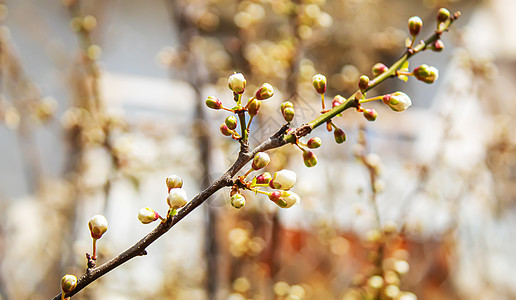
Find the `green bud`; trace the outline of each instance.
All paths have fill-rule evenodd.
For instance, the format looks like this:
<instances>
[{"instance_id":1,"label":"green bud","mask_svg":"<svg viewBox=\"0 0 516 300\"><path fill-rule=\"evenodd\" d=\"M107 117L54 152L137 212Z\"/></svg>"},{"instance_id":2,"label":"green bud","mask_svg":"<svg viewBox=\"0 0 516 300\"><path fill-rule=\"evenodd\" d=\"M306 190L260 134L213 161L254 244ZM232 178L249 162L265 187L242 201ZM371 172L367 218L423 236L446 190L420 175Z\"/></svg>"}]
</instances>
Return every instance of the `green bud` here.
<instances>
[{"instance_id":1,"label":"green bud","mask_svg":"<svg viewBox=\"0 0 516 300\"><path fill-rule=\"evenodd\" d=\"M308 140L307 145L307 147L311 149L315 149L320 147L322 143L321 139L319 137L315 137Z\"/></svg>"},{"instance_id":2,"label":"green bud","mask_svg":"<svg viewBox=\"0 0 516 300\"><path fill-rule=\"evenodd\" d=\"M258 99L253 99L249 105L248 108L248 112L251 117L256 115L258 112L261 106L261 101L256 100Z\"/></svg>"},{"instance_id":3,"label":"green bud","mask_svg":"<svg viewBox=\"0 0 516 300\"><path fill-rule=\"evenodd\" d=\"M371 108L365 108L367 109L363 109L363 114L365 118L369 121L375 121L378 115L376 111L377 110L375 110Z\"/></svg>"},{"instance_id":4,"label":"green bud","mask_svg":"<svg viewBox=\"0 0 516 300\"><path fill-rule=\"evenodd\" d=\"M228 116L225 120L225 124L229 129L234 130L237 126L237 118L234 116Z\"/></svg>"},{"instance_id":5,"label":"green bud","mask_svg":"<svg viewBox=\"0 0 516 300\"><path fill-rule=\"evenodd\" d=\"M326 90L327 86L327 80L325 76L321 74L317 74L313 77L312 82L314 87L319 94L324 94Z\"/></svg>"},{"instance_id":6,"label":"green bud","mask_svg":"<svg viewBox=\"0 0 516 300\"><path fill-rule=\"evenodd\" d=\"M206 104L209 108L217 110L221 109L222 107L223 106L221 101L217 98L213 96L209 96L206 100Z\"/></svg>"},{"instance_id":7,"label":"green bud","mask_svg":"<svg viewBox=\"0 0 516 300\"><path fill-rule=\"evenodd\" d=\"M232 206L238 209L242 208L245 205L246 201L245 197L241 194L237 193L233 195L232 195L230 199L230 202Z\"/></svg>"},{"instance_id":8,"label":"green bud","mask_svg":"<svg viewBox=\"0 0 516 300\"><path fill-rule=\"evenodd\" d=\"M273 96L274 92L274 90L272 86L268 83L264 83L258 90L255 95L255 98L258 100L265 100Z\"/></svg>"},{"instance_id":9,"label":"green bud","mask_svg":"<svg viewBox=\"0 0 516 300\"><path fill-rule=\"evenodd\" d=\"M271 174L268 172L264 172L264 173L256 177L256 183L259 184L269 184L269 183L272 178Z\"/></svg>"},{"instance_id":10,"label":"green bud","mask_svg":"<svg viewBox=\"0 0 516 300\"><path fill-rule=\"evenodd\" d=\"M225 136L232 136L233 133L231 131L227 126L226 124L221 124L220 129L221 133Z\"/></svg>"},{"instance_id":11,"label":"green bud","mask_svg":"<svg viewBox=\"0 0 516 300\"><path fill-rule=\"evenodd\" d=\"M448 20L450 16L450 12L445 8L440 8L437 15L437 20L440 24L440 22L444 22Z\"/></svg>"},{"instance_id":12,"label":"green bud","mask_svg":"<svg viewBox=\"0 0 516 300\"><path fill-rule=\"evenodd\" d=\"M340 144L346 141L346 135L343 130L339 129L335 129L334 132L334 136L336 143Z\"/></svg>"},{"instance_id":13,"label":"green bud","mask_svg":"<svg viewBox=\"0 0 516 300\"><path fill-rule=\"evenodd\" d=\"M293 120L295 113L294 108L290 107L286 107L283 111L283 113L282 113L284 118L287 122L291 122Z\"/></svg>"},{"instance_id":14,"label":"green bud","mask_svg":"<svg viewBox=\"0 0 516 300\"><path fill-rule=\"evenodd\" d=\"M388 71L388 67L384 64L382 63L377 63L373 66L372 71L372 72L375 77L380 75L385 72Z\"/></svg>"},{"instance_id":15,"label":"green bud","mask_svg":"<svg viewBox=\"0 0 516 300\"><path fill-rule=\"evenodd\" d=\"M420 17L414 16L409 19L408 22L409 31L412 36L416 36L420 33L423 23Z\"/></svg>"},{"instance_id":16,"label":"green bud","mask_svg":"<svg viewBox=\"0 0 516 300\"><path fill-rule=\"evenodd\" d=\"M76 288L77 284L77 277L73 275L67 274L66 275L62 277L61 284L61 286L63 293L67 293L72 291Z\"/></svg>"},{"instance_id":17,"label":"green bud","mask_svg":"<svg viewBox=\"0 0 516 300\"><path fill-rule=\"evenodd\" d=\"M430 49L433 51L437 52L441 52L444 48L445 47L443 41L441 40L436 40L435 42L430 45Z\"/></svg>"},{"instance_id":18,"label":"green bud","mask_svg":"<svg viewBox=\"0 0 516 300\"><path fill-rule=\"evenodd\" d=\"M313 152L309 151L304 151L303 154L303 160L306 167L312 167L316 165L317 163L317 158L315 154Z\"/></svg>"},{"instance_id":19,"label":"green bud","mask_svg":"<svg viewBox=\"0 0 516 300\"><path fill-rule=\"evenodd\" d=\"M414 69L413 72L414 76L419 80L430 84L436 81L438 77L438 70L434 67L424 64Z\"/></svg>"},{"instance_id":20,"label":"green bud","mask_svg":"<svg viewBox=\"0 0 516 300\"><path fill-rule=\"evenodd\" d=\"M288 107L293 108L293 104L291 102L287 101L286 101L282 103L281 106L281 111L283 114L284 109Z\"/></svg>"},{"instance_id":21,"label":"green bud","mask_svg":"<svg viewBox=\"0 0 516 300\"><path fill-rule=\"evenodd\" d=\"M369 82L369 78L365 75L361 75L358 82L358 86L361 91L363 91L368 88Z\"/></svg>"},{"instance_id":22,"label":"green bud","mask_svg":"<svg viewBox=\"0 0 516 300\"><path fill-rule=\"evenodd\" d=\"M268 154L264 152L258 152L255 156L252 163L252 167L254 170L258 170L263 168L269 164L270 162L270 158Z\"/></svg>"}]
</instances>

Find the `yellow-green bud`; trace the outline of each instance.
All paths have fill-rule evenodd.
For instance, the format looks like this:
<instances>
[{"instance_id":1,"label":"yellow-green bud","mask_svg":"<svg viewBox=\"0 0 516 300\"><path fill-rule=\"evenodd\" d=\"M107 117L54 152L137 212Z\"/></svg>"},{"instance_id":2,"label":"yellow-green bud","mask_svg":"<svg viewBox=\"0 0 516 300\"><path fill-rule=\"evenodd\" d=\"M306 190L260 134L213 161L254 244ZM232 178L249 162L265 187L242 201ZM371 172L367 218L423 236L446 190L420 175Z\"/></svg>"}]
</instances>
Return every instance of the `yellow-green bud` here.
<instances>
[{"instance_id":1,"label":"yellow-green bud","mask_svg":"<svg viewBox=\"0 0 516 300\"><path fill-rule=\"evenodd\" d=\"M419 80L424 82L430 84L434 82L438 79L438 70L434 67L423 64L413 70L414 77L415 77Z\"/></svg>"},{"instance_id":2,"label":"yellow-green bud","mask_svg":"<svg viewBox=\"0 0 516 300\"><path fill-rule=\"evenodd\" d=\"M295 113L294 108L290 107L286 107L282 112L283 116L285 120L285 121L290 122L292 121L295 115Z\"/></svg>"},{"instance_id":3,"label":"yellow-green bud","mask_svg":"<svg viewBox=\"0 0 516 300\"><path fill-rule=\"evenodd\" d=\"M372 69L372 72L375 77L380 75L388 70L388 68L385 64L381 63L378 63L374 65Z\"/></svg>"},{"instance_id":4,"label":"yellow-green bud","mask_svg":"<svg viewBox=\"0 0 516 300\"><path fill-rule=\"evenodd\" d=\"M326 90L327 86L327 80L325 76L321 74L317 74L313 77L312 82L314 87L319 94L324 94Z\"/></svg>"},{"instance_id":5,"label":"yellow-green bud","mask_svg":"<svg viewBox=\"0 0 516 300\"><path fill-rule=\"evenodd\" d=\"M375 121L378 115L376 111L372 108L365 108L367 109L363 109L363 114L365 118L369 121Z\"/></svg>"},{"instance_id":6,"label":"yellow-green bud","mask_svg":"<svg viewBox=\"0 0 516 300\"><path fill-rule=\"evenodd\" d=\"M253 99L249 105L248 108L248 112L251 117L256 116L261 106L261 101L256 100L258 99Z\"/></svg>"},{"instance_id":7,"label":"yellow-green bud","mask_svg":"<svg viewBox=\"0 0 516 300\"><path fill-rule=\"evenodd\" d=\"M252 167L254 170L258 170L263 168L269 164L270 162L270 158L268 154L264 152L258 152L255 156L252 163Z\"/></svg>"},{"instance_id":8,"label":"yellow-green bud","mask_svg":"<svg viewBox=\"0 0 516 300\"><path fill-rule=\"evenodd\" d=\"M230 199L231 205L236 208L239 209L243 207L245 205L246 201L245 197L241 194L237 193L237 194L232 195Z\"/></svg>"},{"instance_id":9,"label":"yellow-green bud","mask_svg":"<svg viewBox=\"0 0 516 300\"><path fill-rule=\"evenodd\" d=\"M366 90L369 84L369 78L365 75L361 75L359 79L358 84L359 89L362 91Z\"/></svg>"},{"instance_id":10,"label":"yellow-green bud","mask_svg":"<svg viewBox=\"0 0 516 300\"><path fill-rule=\"evenodd\" d=\"M233 73L228 79L228 85L229 89L233 91L234 93L241 94L245 91L246 83L245 77L240 73Z\"/></svg>"},{"instance_id":11,"label":"yellow-green bud","mask_svg":"<svg viewBox=\"0 0 516 300\"><path fill-rule=\"evenodd\" d=\"M225 120L225 124L229 129L234 130L237 126L237 118L234 116L228 116Z\"/></svg>"},{"instance_id":12,"label":"yellow-green bud","mask_svg":"<svg viewBox=\"0 0 516 300\"><path fill-rule=\"evenodd\" d=\"M172 188L181 188L183 184L183 179L176 175L169 175L166 179L166 184L169 192Z\"/></svg>"},{"instance_id":13,"label":"yellow-green bud","mask_svg":"<svg viewBox=\"0 0 516 300\"><path fill-rule=\"evenodd\" d=\"M417 36L420 32L423 24L422 20L418 16L414 16L409 19L408 22L409 31L412 36Z\"/></svg>"},{"instance_id":14,"label":"yellow-green bud","mask_svg":"<svg viewBox=\"0 0 516 300\"><path fill-rule=\"evenodd\" d=\"M444 22L448 20L450 16L450 12L445 8L440 8L437 15L437 20L440 24L440 22Z\"/></svg>"},{"instance_id":15,"label":"yellow-green bud","mask_svg":"<svg viewBox=\"0 0 516 300\"><path fill-rule=\"evenodd\" d=\"M289 208L296 204L300 203L300 197L296 194L294 192L288 191L274 191L276 192L272 192L269 196L269 199L275 203L280 207L283 208Z\"/></svg>"},{"instance_id":16,"label":"yellow-green bud","mask_svg":"<svg viewBox=\"0 0 516 300\"><path fill-rule=\"evenodd\" d=\"M227 126L226 124L221 124L220 128L219 128L221 133L225 136L232 136L233 133L231 131Z\"/></svg>"},{"instance_id":17,"label":"yellow-green bud","mask_svg":"<svg viewBox=\"0 0 516 300\"><path fill-rule=\"evenodd\" d=\"M206 100L206 104L209 108L217 110L221 109L223 105L222 104L222 103L218 98L213 96L208 96Z\"/></svg>"},{"instance_id":18,"label":"yellow-green bud","mask_svg":"<svg viewBox=\"0 0 516 300\"><path fill-rule=\"evenodd\" d=\"M146 224L147 224L151 223L155 221L159 218L159 214L150 208L148 207L144 208L141 208L138 213L138 219L141 223Z\"/></svg>"},{"instance_id":19,"label":"yellow-green bud","mask_svg":"<svg viewBox=\"0 0 516 300\"><path fill-rule=\"evenodd\" d=\"M272 86L268 83L264 83L258 90L255 95L255 98L258 100L265 100L273 96L274 92L274 90Z\"/></svg>"},{"instance_id":20,"label":"yellow-green bud","mask_svg":"<svg viewBox=\"0 0 516 300\"><path fill-rule=\"evenodd\" d=\"M340 144L346 141L346 135L343 130L339 129L335 129L334 132L334 138L336 142L336 143Z\"/></svg>"},{"instance_id":21,"label":"yellow-green bud","mask_svg":"<svg viewBox=\"0 0 516 300\"><path fill-rule=\"evenodd\" d=\"M96 215L92 217L88 223L89 228L92 238L96 239L100 239L103 234L107 231L108 227L108 223L106 218L102 215Z\"/></svg>"},{"instance_id":22,"label":"yellow-green bud","mask_svg":"<svg viewBox=\"0 0 516 300\"><path fill-rule=\"evenodd\" d=\"M293 108L293 104L289 101L286 101L282 103L281 106L281 111L283 114L284 109L288 107Z\"/></svg>"},{"instance_id":23,"label":"yellow-green bud","mask_svg":"<svg viewBox=\"0 0 516 300\"><path fill-rule=\"evenodd\" d=\"M315 154L311 151L303 151L303 160L306 167L312 167L316 165L317 163L317 158Z\"/></svg>"},{"instance_id":24,"label":"yellow-green bud","mask_svg":"<svg viewBox=\"0 0 516 300\"><path fill-rule=\"evenodd\" d=\"M319 137L315 137L308 140L307 145L307 147L311 149L315 149L320 147L322 143L321 139Z\"/></svg>"},{"instance_id":25,"label":"yellow-green bud","mask_svg":"<svg viewBox=\"0 0 516 300\"><path fill-rule=\"evenodd\" d=\"M76 288L77 284L77 277L73 275L67 274L66 275L62 277L61 284L61 288L64 294L72 291Z\"/></svg>"}]
</instances>

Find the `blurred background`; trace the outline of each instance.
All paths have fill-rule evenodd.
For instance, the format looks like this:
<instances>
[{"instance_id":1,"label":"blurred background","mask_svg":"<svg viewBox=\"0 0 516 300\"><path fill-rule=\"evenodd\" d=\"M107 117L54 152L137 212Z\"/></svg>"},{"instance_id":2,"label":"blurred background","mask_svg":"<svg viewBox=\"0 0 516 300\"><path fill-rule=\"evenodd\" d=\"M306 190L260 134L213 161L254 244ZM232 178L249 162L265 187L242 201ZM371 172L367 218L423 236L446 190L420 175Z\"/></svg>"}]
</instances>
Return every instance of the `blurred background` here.
<instances>
[{"instance_id":1,"label":"blurred background","mask_svg":"<svg viewBox=\"0 0 516 300\"><path fill-rule=\"evenodd\" d=\"M227 87L227 77L235 71L244 73L248 84L245 96L250 96L264 81L274 85L275 95L264 103L251 128L251 148L270 136L285 123L279 109L281 101L293 101L296 112L294 127L318 117L321 101L311 84L312 76L320 72L328 77L327 107L336 94L347 97L356 90L359 75L372 77L371 68L378 61L390 66L402 55L408 34L407 19L418 14L424 22L421 39L430 35L436 28L435 14L441 6L463 14L443 38L445 49L440 53L427 51L411 59L411 69L423 63L439 68L439 78L432 86L411 78L407 83L392 78L367 94L371 96L402 90L412 98L413 107L397 114L381 103L369 103L380 114L375 122L367 122L362 115L350 110L333 122L347 133L347 142L337 145L323 126L310 134L321 138L324 146L314 151L319 161L314 168L305 168L300 150L291 145L270 151L272 162L266 169L271 172L286 168L296 171L299 179L293 191L301 196L301 205L281 210L262 195L247 194L247 205L238 211L228 203L229 189L220 191L147 249L149 255L133 260L105 275L73 298L84 299L516 299L516 135L516 36L511 32L516 26L516 2L509 0L304 0L206 0L172 1L0 0L0 299L48 299L59 293L61 276L68 273L80 276L86 269L85 253L92 251L87 222L95 213L107 216L109 229L98 243L99 265L126 249L155 227L139 223L136 215L141 207L151 207L163 215L167 210L165 177L173 173L182 177L189 199L213 182L233 163L239 151L239 143L221 135L218 128L228 114L206 108L205 97L215 95L231 108L232 94Z\"/></svg>"}]
</instances>

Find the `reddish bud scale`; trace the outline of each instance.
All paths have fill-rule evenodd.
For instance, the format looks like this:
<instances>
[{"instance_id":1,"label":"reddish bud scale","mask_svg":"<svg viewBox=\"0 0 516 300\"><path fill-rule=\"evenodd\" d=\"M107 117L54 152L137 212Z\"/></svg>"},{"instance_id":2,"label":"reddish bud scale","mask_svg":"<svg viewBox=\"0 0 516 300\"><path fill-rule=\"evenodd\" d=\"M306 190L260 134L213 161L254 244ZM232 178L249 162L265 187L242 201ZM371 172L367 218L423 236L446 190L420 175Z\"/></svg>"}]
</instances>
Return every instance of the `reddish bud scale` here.
<instances>
[{"instance_id":1,"label":"reddish bud scale","mask_svg":"<svg viewBox=\"0 0 516 300\"><path fill-rule=\"evenodd\" d=\"M441 40L437 40L433 43L432 43L430 47L432 51L439 52L441 52L444 48L445 47L443 41Z\"/></svg>"},{"instance_id":2,"label":"reddish bud scale","mask_svg":"<svg viewBox=\"0 0 516 300\"><path fill-rule=\"evenodd\" d=\"M314 87L319 94L324 94L326 90L327 86L327 80L325 76L321 74L318 74L313 77L312 82Z\"/></svg>"},{"instance_id":3,"label":"reddish bud scale","mask_svg":"<svg viewBox=\"0 0 516 300\"><path fill-rule=\"evenodd\" d=\"M363 75L359 77L358 86L361 91L362 91L366 90L369 84L369 78L367 76Z\"/></svg>"},{"instance_id":4,"label":"reddish bud scale","mask_svg":"<svg viewBox=\"0 0 516 300\"><path fill-rule=\"evenodd\" d=\"M336 143L340 144L346 141L346 135L343 130L339 129L335 129L334 134L334 136Z\"/></svg>"},{"instance_id":5,"label":"reddish bud scale","mask_svg":"<svg viewBox=\"0 0 516 300\"><path fill-rule=\"evenodd\" d=\"M227 126L226 124L221 124L220 128L220 132L225 136L232 136L232 132L231 131Z\"/></svg>"},{"instance_id":6,"label":"reddish bud scale","mask_svg":"<svg viewBox=\"0 0 516 300\"><path fill-rule=\"evenodd\" d=\"M277 203L280 199L282 195L282 192L280 191L276 191L272 192L269 196L269 199L275 203Z\"/></svg>"},{"instance_id":7,"label":"reddish bud scale","mask_svg":"<svg viewBox=\"0 0 516 300\"><path fill-rule=\"evenodd\" d=\"M268 172L264 172L264 173L256 177L256 183L259 184L269 184L269 183L272 178L271 174Z\"/></svg>"},{"instance_id":8,"label":"reddish bud scale","mask_svg":"<svg viewBox=\"0 0 516 300\"><path fill-rule=\"evenodd\" d=\"M416 16L409 18L408 23L409 31L412 36L416 36L420 33L423 23L421 19L418 17Z\"/></svg>"},{"instance_id":9,"label":"reddish bud scale","mask_svg":"<svg viewBox=\"0 0 516 300\"><path fill-rule=\"evenodd\" d=\"M332 108L334 108L340 105L345 102L346 99L339 95L338 95L334 97L332 101Z\"/></svg>"},{"instance_id":10,"label":"reddish bud scale","mask_svg":"<svg viewBox=\"0 0 516 300\"><path fill-rule=\"evenodd\" d=\"M223 106L221 101L217 98L213 96L209 96L206 100L206 104L209 108L217 110L221 109L222 107Z\"/></svg>"},{"instance_id":11,"label":"reddish bud scale","mask_svg":"<svg viewBox=\"0 0 516 300\"><path fill-rule=\"evenodd\" d=\"M380 75L385 72L388 71L388 67L382 63L378 63L374 65L372 69L372 72L375 77Z\"/></svg>"},{"instance_id":12,"label":"reddish bud scale","mask_svg":"<svg viewBox=\"0 0 516 300\"><path fill-rule=\"evenodd\" d=\"M315 137L308 140L307 145L307 147L311 149L315 149L320 147L322 143L321 139L319 137Z\"/></svg>"},{"instance_id":13,"label":"reddish bud scale","mask_svg":"<svg viewBox=\"0 0 516 300\"><path fill-rule=\"evenodd\" d=\"M306 167L312 167L316 165L317 163L317 158L315 154L313 152L309 151L304 151L303 154L303 160Z\"/></svg>"},{"instance_id":14,"label":"reddish bud scale","mask_svg":"<svg viewBox=\"0 0 516 300\"><path fill-rule=\"evenodd\" d=\"M378 115L377 113L374 109L370 108L365 108L367 109L363 109L363 114L365 118L369 121L375 121Z\"/></svg>"}]
</instances>

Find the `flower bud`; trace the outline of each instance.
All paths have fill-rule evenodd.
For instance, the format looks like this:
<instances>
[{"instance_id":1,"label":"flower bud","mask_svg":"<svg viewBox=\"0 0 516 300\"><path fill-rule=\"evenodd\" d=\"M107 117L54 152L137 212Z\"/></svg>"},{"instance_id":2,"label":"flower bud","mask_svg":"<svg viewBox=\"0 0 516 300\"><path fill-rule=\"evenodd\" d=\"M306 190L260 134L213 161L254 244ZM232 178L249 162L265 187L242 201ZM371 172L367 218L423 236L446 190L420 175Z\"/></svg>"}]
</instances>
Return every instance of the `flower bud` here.
<instances>
[{"instance_id":1,"label":"flower bud","mask_svg":"<svg viewBox=\"0 0 516 300\"><path fill-rule=\"evenodd\" d=\"M327 86L327 80L325 76L321 74L317 74L313 77L312 82L314 87L319 94L324 94L326 90Z\"/></svg>"},{"instance_id":2,"label":"flower bud","mask_svg":"<svg viewBox=\"0 0 516 300\"><path fill-rule=\"evenodd\" d=\"M439 39L440 40L437 40L433 43L430 45L430 49L433 51L437 52L441 52L444 48L445 47L443 41Z\"/></svg>"},{"instance_id":3,"label":"flower bud","mask_svg":"<svg viewBox=\"0 0 516 300\"><path fill-rule=\"evenodd\" d=\"M256 177L256 184L269 184L269 183L272 178L271 174L268 172L264 172L264 173Z\"/></svg>"},{"instance_id":4,"label":"flower bud","mask_svg":"<svg viewBox=\"0 0 516 300\"><path fill-rule=\"evenodd\" d=\"M368 88L369 82L369 78L365 75L361 75L358 82L358 86L361 91L363 91Z\"/></svg>"},{"instance_id":5,"label":"flower bud","mask_svg":"<svg viewBox=\"0 0 516 300\"><path fill-rule=\"evenodd\" d=\"M284 109L289 107L292 108L293 108L293 104L289 101L286 101L282 103L281 106L281 111L283 114Z\"/></svg>"},{"instance_id":6,"label":"flower bud","mask_svg":"<svg viewBox=\"0 0 516 300\"><path fill-rule=\"evenodd\" d=\"M419 80L430 84L437 80L438 76L438 70L434 67L424 64L414 69L413 72L414 76Z\"/></svg>"},{"instance_id":7,"label":"flower bud","mask_svg":"<svg viewBox=\"0 0 516 300\"><path fill-rule=\"evenodd\" d=\"M307 147L311 149L315 149L320 147L322 143L321 139L319 137L315 137L308 140L307 145Z\"/></svg>"},{"instance_id":8,"label":"flower bud","mask_svg":"<svg viewBox=\"0 0 516 300\"><path fill-rule=\"evenodd\" d=\"M440 8L437 15L437 20L440 24L440 22L444 22L448 20L450 16L450 12L445 8Z\"/></svg>"},{"instance_id":9,"label":"flower bud","mask_svg":"<svg viewBox=\"0 0 516 300\"><path fill-rule=\"evenodd\" d=\"M290 170L288 170L284 169L275 173L272 179L269 183L269 186L274 189L288 190L293 187L297 179L296 173Z\"/></svg>"},{"instance_id":10,"label":"flower bud","mask_svg":"<svg viewBox=\"0 0 516 300\"><path fill-rule=\"evenodd\" d=\"M66 275L62 277L61 284L61 288L64 293L67 293L72 291L76 288L77 284L77 277L73 275L67 274Z\"/></svg>"},{"instance_id":11,"label":"flower bud","mask_svg":"<svg viewBox=\"0 0 516 300\"><path fill-rule=\"evenodd\" d=\"M159 214L150 208L148 207L144 208L141 208L138 213L138 218L141 223L146 224L153 222L159 218Z\"/></svg>"},{"instance_id":12,"label":"flower bud","mask_svg":"<svg viewBox=\"0 0 516 300\"><path fill-rule=\"evenodd\" d=\"M367 109L363 109L363 114L365 118L369 121L375 121L378 115L376 111L377 110L375 110L371 108L365 108Z\"/></svg>"},{"instance_id":13,"label":"flower bud","mask_svg":"<svg viewBox=\"0 0 516 300\"><path fill-rule=\"evenodd\" d=\"M228 116L225 120L225 124L229 129L234 130L237 126L237 118L234 116Z\"/></svg>"},{"instance_id":14,"label":"flower bud","mask_svg":"<svg viewBox=\"0 0 516 300\"><path fill-rule=\"evenodd\" d=\"M245 205L246 201L245 197L241 194L237 193L233 195L232 195L230 199L230 202L232 206L238 209L242 208Z\"/></svg>"},{"instance_id":15,"label":"flower bud","mask_svg":"<svg viewBox=\"0 0 516 300\"><path fill-rule=\"evenodd\" d=\"M303 154L303 160L306 167L312 167L316 165L317 163L317 158L315 154L311 151L304 151Z\"/></svg>"},{"instance_id":16,"label":"flower bud","mask_svg":"<svg viewBox=\"0 0 516 300\"><path fill-rule=\"evenodd\" d=\"M382 100L386 104L394 111L400 112L405 110L412 105L411 98L410 100L409 96L402 92L399 92L399 91L392 94L385 95Z\"/></svg>"},{"instance_id":17,"label":"flower bud","mask_svg":"<svg viewBox=\"0 0 516 300\"><path fill-rule=\"evenodd\" d=\"M420 17L414 16L409 19L408 22L409 31L412 36L416 36L420 33L423 23Z\"/></svg>"},{"instance_id":18,"label":"flower bud","mask_svg":"<svg viewBox=\"0 0 516 300\"><path fill-rule=\"evenodd\" d=\"M246 83L245 77L240 73L235 73L228 77L228 85L229 89L233 91L234 93L241 94L245 91Z\"/></svg>"},{"instance_id":19,"label":"flower bud","mask_svg":"<svg viewBox=\"0 0 516 300\"><path fill-rule=\"evenodd\" d=\"M169 175L166 179L166 184L169 192L172 188L181 188L183 184L183 179L176 175Z\"/></svg>"},{"instance_id":20,"label":"flower bud","mask_svg":"<svg viewBox=\"0 0 516 300\"><path fill-rule=\"evenodd\" d=\"M248 112L251 117L255 116L258 112L261 106L261 101L256 100L258 99L253 99L249 105L248 108Z\"/></svg>"},{"instance_id":21,"label":"flower bud","mask_svg":"<svg viewBox=\"0 0 516 300\"><path fill-rule=\"evenodd\" d=\"M283 116L285 120L285 121L290 122L292 121L295 115L295 113L294 108L290 107L286 107L282 112Z\"/></svg>"},{"instance_id":22,"label":"flower bud","mask_svg":"<svg viewBox=\"0 0 516 300\"><path fill-rule=\"evenodd\" d=\"M332 108L334 108L340 105L346 101L347 100L343 97L339 95L336 95L333 99L332 104Z\"/></svg>"},{"instance_id":23,"label":"flower bud","mask_svg":"<svg viewBox=\"0 0 516 300\"><path fill-rule=\"evenodd\" d=\"M226 124L221 124L220 129L221 133L225 136L232 136L233 133L231 131L227 126Z\"/></svg>"},{"instance_id":24,"label":"flower bud","mask_svg":"<svg viewBox=\"0 0 516 300\"><path fill-rule=\"evenodd\" d=\"M374 65L372 69L372 72L375 77L380 75L385 72L388 71L388 67L384 64L382 63L378 63Z\"/></svg>"},{"instance_id":25,"label":"flower bud","mask_svg":"<svg viewBox=\"0 0 516 300\"><path fill-rule=\"evenodd\" d=\"M340 144L346 141L346 135L343 130L339 129L335 129L334 134L334 138L336 142L336 143Z\"/></svg>"},{"instance_id":26,"label":"flower bud","mask_svg":"<svg viewBox=\"0 0 516 300\"><path fill-rule=\"evenodd\" d=\"M92 238L96 239L100 239L103 234L107 231L108 227L108 223L106 218L102 215L94 215L90 220L88 224Z\"/></svg>"},{"instance_id":27,"label":"flower bud","mask_svg":"<svg viewBox=\"0 0 516 300\"><path fill-rule=\"evenodd\" d=\"M265 100L273 96L274 92L274 90L272 86L268 83L264 83L258 90L255 95L255 98L258 100Z\"/></svg>"},{"instance_id":28,"label":"flower bud","mask_svg":"<svg viewBox=\"0 0 516 300\"><path fill-rule=\"evenodd\" d=\"M268 154L264 152L258 152L255 156L252 163L252 167L254 170L258 170L263 168L269 164L270 162L270 158Z\"/></svg>"},{"instance_id":29,"label":"flower bud","mask_svg":"<svg viewBox=\"0 0 516 300\"><path fill-rule=\"evenodd\" d=\"M221 109L222 107L223 106L221 101L217 98L213 96L209 96L206 100L206 104L209 108L217 110Z\"/></svg>"},{"instance_id":30,"label":"flower bud","mask_svg":"<svg viewBox=\"0 0 516 300\"><path fill-rule=\"evenodd\" d=\"M171 189L167 198L167 202L171 209L178 209L186 205L187 203L187 195L185 191L181 188L174 188L172 189Z\"/></svg>"},{"instance_id":31,"label":"flower bud","mask_svg":"<svg viewBox=\"0 0 516 300\"><path fill-rule=\"evenodd\" d=\"M278 205L279 207L284 208L289 208L296 204L300 203L300 197L296 194L290 191L276 191L271 193L271 195L269 195L269 199Z\"/></svg>"}]
</instances>

